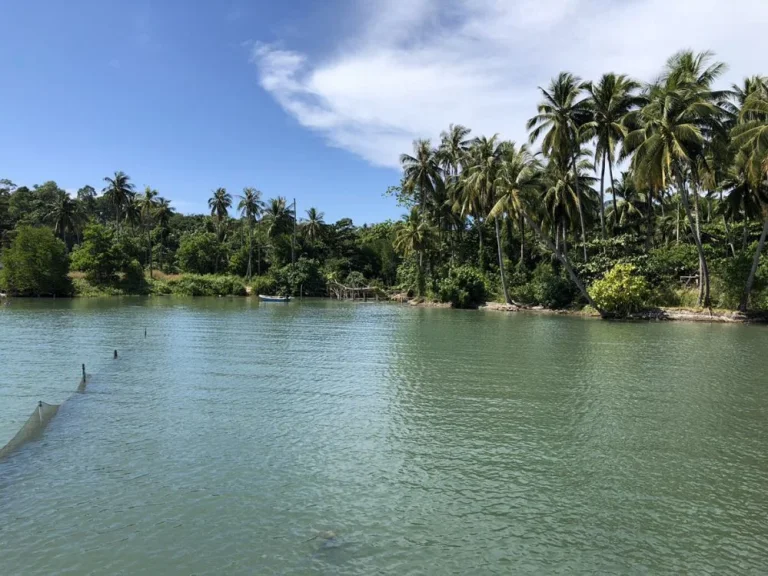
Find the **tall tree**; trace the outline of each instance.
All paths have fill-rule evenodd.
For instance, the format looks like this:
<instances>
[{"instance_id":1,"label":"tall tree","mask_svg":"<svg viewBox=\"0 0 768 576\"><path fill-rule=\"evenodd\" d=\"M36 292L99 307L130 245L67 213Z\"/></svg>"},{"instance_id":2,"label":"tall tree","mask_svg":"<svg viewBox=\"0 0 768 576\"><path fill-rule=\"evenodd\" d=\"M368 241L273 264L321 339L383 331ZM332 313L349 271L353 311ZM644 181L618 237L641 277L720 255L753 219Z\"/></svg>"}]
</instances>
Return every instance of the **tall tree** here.
<instances>
[{"instance_id":1,"label":"tall tree","mask_svg":"<svg viewBox=\"0 0 768 576\"><path fill-rule=\"evenodd\" d=\"M45 222L52 226L55 234L66 244L68 237L77 237L81 231L85 221L85 216L75 200L70 197L65 191L59 190L52 202L45 210L43 218Z\"/></svg>"},{"instance_id":2,"label":"tall tree","mask_svg":"<svg viewBox=\"0 0 768 576\"><path fill-rule=\"evenodd\" d=\"M324 219L324 213L319 211L316 208L312 207L306 211L307 219L303 225L303 229L304 233L309 240L314 241L318 240L321 237L323 229L325 225Z\"/></svg>"},{"instance_id":3,"label":"tall tree","mask_svg":"<svg viewBox=\"0 0 768 576\"><path fill-rule=\"evenodd\" d=\"M154 227L156 217L157 201L158 192L147 185L143 194L138 200L141 219L147 238L148 249L147 254L147 260L150 274L150 278L153 278L152 249L151 233Z\"/></svg>"},{"instance_id":4,"label":"tall tree","mask_svg":"<svg viewBox=\"0 0 768 576\"><path fill-rule=\"evenodd\" d=\"M585 132L595 138L595 166L601 165L600 184L600 216L602 237L605 238L605 169L608 164L611 189L614 185L613 165L617 155L617 148L628 132L624 120L628 113L642 103L642 99L636 94L641 85L627 76L610 73L602 76L597 84L589 83L585 87L589 95L589 102L592 119L585 125ZM612 203L615 212L617 208L615 196Z\"/></svg>"},{"instance_id":5,"label":"tall tree","mask_svg":"<svg viewBox=\"0 0 768 576\"><path fill-rule=\"evenodd\" d=\"M578 202L578 211L580 222L584 261L587 261L586 233L579 185L577 157L586 134L582 128L591 120L590 105L588 100L581 97L586 86L578 76L562 71L551 83L547 90L539 87L543 99L537 107L538 113L527 122L527 128L530 132L530 143L535 143L543 133L541 148L544 155L559 163L563 171L570 169L574 174L574 180Z\"/></svg>"},{"instance_id":6,"label":"tall tree","mask_svg":"<svg viewBox=\"0 0 768 576\"><path fill-rule=\"evenodd\" d=\"M718 105L723 96L712 91L711 84L724 70L724 65L718 63L710 64L713 55L708 52L697 54L687 51L676 54L669 60L660 81L646 88L647 104L635 114L633 121L638 127L627 135L624 146L632 157L632 167L640 185L647 184L651 190L665 190L672 182L677 186L699 255L700 271L700 305L711 307L710 296L709 270L701 238L698 217L694 219L690 198L692 191L698 201L697 181L690 176L697 160L702 156L707 135L711 133L722 117L723 109Z\"/></svg>"},{"instance_id":7,"label":"tall tree","mask_svg":"<svg viewBox=\"0 0 768 576\"><path fill-rule=\"evenodd\" d=\"M494 135L490 138L482 137L477 139L473 147L475 152L470 156L471 160L465 171L465 190L475 199L470 203L477 205L480 212L488 215L496 201L499 173L503 160L505 149L512 144L499 141L498 136ZM497 245L497 250L500 278L506 303L510 305L511 301L506 279L499 221L504 216L504 212L493 215Z\"/></svg>"},{"instance_id":8,"label":"tall tree","mask_svg":"<svg viewBox=\"0 0 768 576\"><path fill-rule=\"evenodd\" d=\"M395 233L394 248L406 257L416 255L417 267L417 288L418 296L423 296L425 292L424 255L431 242L432 232L430 225L423 217L418 207L414 205L408 215L404 216Z\"/></svg>"},{"instance_id":9,"label":"tall tree","mask_svg":"<svg viewBox=\"0 0 768 576\"><path fill-rule=\"evenodd\" d=\"M414 155L402 154L400 160L404 172L403 187L404 191L414 196L422 211L434 192L437 181L441 174L441 170L436 153L432 148L429 140L417 140L413 143Z\"/></svg>"},{"instance_id":10,"label":"tall tree","mask_svg":"<svg viewBox=\"0 0 768 576\"><path fill-rule=\"evenodd\" d=\"M104 180L107 184L103 191L104 195L113 206L115 211L115 220L117 236L119 240L121 218L122 212L125 206L134 192L134 186L130 181L130 177L121 171L114 172L114 177L105 177Z\"/></svg>"},{"instance_id":11,"label":"tall tree","mask_svg":"<svg viewBox=\"0 0 768 576\"><path fill-rule=\"evenodd\" d=\"M250 187L243 188L243 194L239 197L238 210L246 222L248 233L248 253L247 276L249 282L252 276L253 237L253 229L256 221L263 211L263 203L261 199L262 193L257 189Z\"/></svg>"}]
</instances>

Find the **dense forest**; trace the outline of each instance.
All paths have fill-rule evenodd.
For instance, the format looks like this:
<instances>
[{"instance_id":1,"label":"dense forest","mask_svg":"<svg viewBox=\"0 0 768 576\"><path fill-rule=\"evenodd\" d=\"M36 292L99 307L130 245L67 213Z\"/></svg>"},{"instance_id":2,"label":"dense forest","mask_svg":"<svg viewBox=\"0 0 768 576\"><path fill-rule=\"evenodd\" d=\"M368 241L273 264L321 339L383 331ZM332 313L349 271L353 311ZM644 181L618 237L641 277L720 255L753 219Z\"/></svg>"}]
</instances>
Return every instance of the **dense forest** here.
<instances>
[{"instance_id":1,"label":"dense forest","mask_svg":"<svg viewBox=\"0 0 768 576\"><path fill-rule=\"evenodd\" d=\"M73 198L52 182L29 188L0 181L1 287L14 294L178 293L193 294L257 292L326 295L329 283L378 286L383 290L445 301L464 308L491 299L518 304L561 308L589 306L604 315L622 315L657 306L696 306L747 310L768 308L768 261L761 257L768 229L768 79L757 75L730 87L716 86L726 67L709 53L680 52L669 59L654 82L647 85L613 72L591 82L564 71L540 91L540 103L528 123L529 142L514 144L495 135L474 137L464 126L451 125L437 142L415 141L412 153L401 155L402 180L386 192L407 212L401 221L356 227L348 218L329 224L315 207L296 215L286 197L267 198L253 187L234 195L222 188L212 191L207 215L181 215L153 189L138 190L122 171L104 179L102 194L86 185Z\"/></svg>"}]
</instances>

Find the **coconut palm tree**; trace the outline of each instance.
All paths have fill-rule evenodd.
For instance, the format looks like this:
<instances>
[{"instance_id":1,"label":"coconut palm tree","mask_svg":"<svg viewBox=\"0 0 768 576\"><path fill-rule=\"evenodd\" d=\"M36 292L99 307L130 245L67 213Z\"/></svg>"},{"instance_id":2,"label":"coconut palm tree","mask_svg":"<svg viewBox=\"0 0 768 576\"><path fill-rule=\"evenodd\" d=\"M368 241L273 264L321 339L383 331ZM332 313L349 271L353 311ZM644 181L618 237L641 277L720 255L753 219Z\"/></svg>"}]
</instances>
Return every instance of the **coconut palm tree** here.
<instances>
[{"instance_id":1,"label":"coconut palm tree","mask_svg":"<svg viewBox=\"0 0 768 576\"><path fill-rule=\"evenodd\" d=\"M602 237L605 238L605 200L604 196L606 163L608 165L611 189L614 185L612 168L617 155L618 146L628 132L624 120L627 114L642 103L642 99L636 94L641 85L627 76L610 73L602 76L598 84L588 83L585 88L589 94L588 102L591 108L592 119L585 126L585 132L595 138L595 166L601 163L600 186L600 216ZM614 196L613 201L614 212L618 204Z\"/></svg>"},{"instance_id":2,"label":"coconut palm tree","mask_svg":"<svg viewBox=\"0 0 768 576\"><path fill-rule=\"evenodd\" d=\"M113 206L115 210L115 219L117 236L119 240L120 230L121 214L125 206L134 192L134 186L130 181L130 177L121 171L114 173L113 177L105 177L104 180L107 184L103 191L104 195Z\"/></svg>"},{"instance_id":3,"label":"coconut palm tree","mask_svg":"<svg viewBox=\"0 0 768 576\"><path fill-rule=\"evenodd\" d=\"M240 200L238 204L238 209L241 215L246 221L248 232L248 251L247 277L250 282L252 274L253 236L253 228L256 221L263 211L263 203L261 200L261 192L255 188L249 187L243 188L243 195L239 196Z\"/></svg>"},{"instance_id":4,"label":"coconut palm tree","mask_svg":"<svg viewBox=\"0 0 768 576\"><path fill-rule=\"evenodd\" d=\"M155 221L160 230L160 265L161 271L163 263L162 256L165 248L164 243L174 210L171 206L170 201L161 197L156 197Z\"/></svg>"},{"instance_id":5,"label":"coconut palm tree","mask_svg":"<svg viewBox=\"0 0 768 576\"><path fill-rule=\"evenodd\" d=\"M423 210L434 191L437 179L441 176L441 170L436 153L432 148L429 140L417 140L413 142L414 155L402 154L400 160L404 172L403 185L403 190L417 198L417 203Z\"/></svg>"},{"instance_id":6,"label":"coconut palm tree","mask_svg":"<svg viewBox=\"0 0 768 576\"><path fill-rule=\"evenodd\" d=\"M711 90L711 83L725 68L719 63L709 64L712 57L711 53L694 54L690 52L681 52L669 59L664 73L659 82L646 88L647 104L634 115L633 122L638 127L626 136L625 145L626 153L632 155L632 168L639 182L647 183L651 190L666 190L672 182L677 186L699 256L700 268L700 305L710 307L709 273L698 224L698 216L695 220L691 208L689 184L695 185L696 181L689 176L698 158L702 157L707 136L712 133L723 115L723 110L718 103L724 98ZM698 198L698 190L693 190L694 195Z\"/></svg>"},{"instance_id":7,"label":"coconut palm tree","mask_svg":"<svg viewBox=\"0 0 768 576\"><path fill-rule=\"evenodd\" d=\"M404 216L396 231L393 247L405 257L416 256L417 260L417 288L418 296L423 296L425 291L425 282L423 257L431 242L432 236L432 230L429 224L423 217L418 207L414 205L409 214Z\"/></svg>"},{"instance_id":8,"label":"coconut palm tree","mask_svg":"<svg viewBox=\"0 0 768 576\"><path fill-rule=\"evenodd\" d=\"M158 192L147 185L143 194L138 200L141 219L144 226L147 237L148 246L147 261L149 266L150 278L153 278L152 255L152 250L151 233L154 226L157 204L157 200Z\"/></svg>"},{"instance_id":9,"label":"coconut palm tree","mask_svg":"<svg viewBox=\"0 0 768 576\"><path fill-rule=\"evenodd\" d=\"M441 132L441 142L436 154L438 162L444 173L449 177L456 177L459 173L462 163L471 143L469 136L471 130L461 125L450 124L448 131Z\"/></svg>"},{"instance_id":10,"label":"coconut palm tree","mask_svg":"<svg viewBox=\"0 0 768 576\"><path fill-rule=\"evenodd\" d=\"M536 235L564 266L572 280L588 303L603 315L604 313L596 304L589 294L565 255L555 246L550 237L543 232L541 227L532 215L537 213L537 205L545 185L545 176L539 161L532 156L526 146L517 147L513 144L509 144L504 151L502 165L498 173L496 188L496 201L490 212L491 216L496 217L504 212L513 212L519 214Z\"/></svg>"},{"instance_id":11,"label":"coconut palm tree","mask_svg":"<svg viewBox=\"0 0 768 576\"><path fill-rule=\"evenodd\" d=\"M753 194L752 202L757 203L760 207L763 219L763 226L744 291L739 306L739 310L746 311L748 304L760 258L768 233L768 194L766 190L766 179L768 175L768 95L764 90L756 89L746 98L739 115L739 125L733 130L733 143L740 151L744 158L744 168L745 180Z\"/></svg>"},{"instance_id":12,"label":"coconut palm tree","mask_svg":"<svg viewBox=\"0 0 768 576\"><path fill-rule=\"evenodd\" d=\"M288 205L285 197L280 196L269 200L264 211L264 219L267 225L267 233L268 237L273 238L290 233L292 229L294 216L293 209Z\"/></svg>"},{"instance_id":13,"label":"coconut palm tree","mask_svg":"<svg viewBox=\"0 0 768 576\"><path fill-rule=\"evenodd\" d=\"M215 220L217 229L219 232L219 239L223 241L223 226L230 212L228 212L232 205L232 196L227 192L225 188L221 187L214 190L212 196L208 201L211 217Z\"/></svg>"},{"instance_id":14,"label":"coconut palm tree","mask_svg":"<svg viewBox=\"0 0 768 576\"><path fill-rule=\"evenodd\" d=\"M56 235L57 235L66 243L68 235L78 236L81 230L85 220L85 216L78 205L77 201L72 198L64 190L59 190L55 195L52 202L46 209L43 215L43 220L52 226Z\"/></svg>"},{"instance_id":15,"label":"coconut palm tree","mask_svg":"<svg viewBox=\"0 0 768 576\"><path fill-rule=\"evenodd\" d=\"M135 193L131 193L127 197L126 201L123 207L123 219L131 228L135 232L135 228L141 224L142 217L141 214L141 208Z\"/></svg>"},{"instance_id":16,"label":"coconut palm tree","mask_svg":"<svg viewBox=\"0 0 768 576\"><path fill-rule=\"evenodd\" d=\"M480 213L489 214L496 201L498 179L506 147L513 145L507 142L499 141L497 134L490 138L482 137L477 139L473 145L474 150L465 171L465 190L472 198L470 204L476 205ZM504 216L504 212L493 215L495 228L500 278L506 303L511 303L505 275L504 262L499 221Z\"/></svg>"},{"instance_id":17,"label":"coconut palm tree","mask_svg":"<svg viewBox=\"0 0 768 576\"><path fill-rule=\"evenodd\" d=\"M561 72L551 83L548 89L538 87L544 99L537 106L538 113L527 122L527 128L530 132L530 144L534 143L543 135L541 146L542 151L547 157L560 164L562 171L572 170L576 175L578 171L577 157L581 148L581 143L589 132L582 129L592 119L589 100L580 98L586 86L580 78L567 72ZM581 205L581 192L579 186L579 177L574 177L578 202L578 211L580 222L584 261L587 262L586 234L583 211Z\"/></svg>"},{"instance_id":18,"label":"coconut palm tree","mask_svg":"<svg viewBox=\"0 0 768 576\"><path fill-rule=\"evenodd\" d=\"M321 237L325 225L323 212L319 212L316 208L312 207L306 211L307 219L303 225L303 230L307 238L312 241L315 241Z\"/></svg>"}]
</instances>

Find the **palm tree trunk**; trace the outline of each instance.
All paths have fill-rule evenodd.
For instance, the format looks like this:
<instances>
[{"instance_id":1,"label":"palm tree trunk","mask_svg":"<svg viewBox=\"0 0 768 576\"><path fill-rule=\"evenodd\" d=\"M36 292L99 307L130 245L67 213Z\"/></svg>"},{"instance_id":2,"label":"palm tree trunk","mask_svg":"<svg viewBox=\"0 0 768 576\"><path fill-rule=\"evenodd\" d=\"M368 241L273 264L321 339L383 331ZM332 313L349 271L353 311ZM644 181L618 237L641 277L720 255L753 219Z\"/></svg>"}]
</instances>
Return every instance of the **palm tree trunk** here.
<instances>
[{"instance_id":1,"label":"palm tree trunk","mask_svg":"<svg viewBox=\"0 0 768 576\"><path fill-rule=\"evenodd\" d=\"M152 256L151 231L151 228L147 228L148 246L148 261L150 274L150 278L153 279Z\"/></svg>"},{"instance_id":2,"label":"palm tree trunk","mask_svg":"<svg viewBox=\"0 0 768 576\"><path fill-rule=\"evenodd\" d=\"M120 236L120 214L119 207L115 206L116 220L116 237L118 242L119 242Z\"/></svg>"},{"instance_id":3,"label":"palm tree trunk","mask_svg":"<svg viewBox=\"0 0 768 576\"><path fill-rule=\"evenodd\" d=\"M497 243L499 266L501 281L506 304L511 304L511 300L509 294L505 276L504 261L502 249L500 228L497 216L494 219Z\"/></svg>"},{"instance_id":4,"label":"palm tree trunk","mask_svg":"<svg viewBox=\"0 0 768 576\"><path fill-rule=\"evenodd\" d=\"M748 218L746 212L746 208L744 211L744 219L742 239L742 251L745 251L747 247L748 237Z\"/></svg>"},{"instance_id":5,"label":"palm tree trunk","mask_svg":"<svg viewBox=\"0 0 768 576\"><path fill-rule=\"evenodd\" d=\"M768 216L764 220L762 230L753 260L749 276L748 277L743 295L738 308L742 313L747 311L749 299L752 289L761 254L768 234Z\"/></svg>"},{"instance_id":6,"label":"palm tree trunk","mask_svg":"<svg viewBox=\"0 0 768 576\"><path fill-rule=\"evenodd\" d=\"M609 174L611 185L614 214L617 214L617 204L615 190L615 183L612 170L612 158L609 157L608 162Z\"/></svg>"},{"instance_id":7,"label":"palm tree trunk","mask_svg":"<svg viewBox=\"0 0 768 576\"><path fill-rule=\"evenodd\" d=\"M478 230L479 242L479 251L478 256L479 262L479 266L482 271L485 271L485 261L483 245L482 222L480 218L476 218L476 225Z\"/></svg>"},{"instance_id":8,"label":"palm tree trunk","mask_svg":"<svg viewBox=\"0 0 768 576\"><path fill-rule=\"evenodd\" d=\"M676 209L676 245L679 245L680 241L680 207L681 209L680 202L680 194L679 196Z\"/></svg>"},{"instance_id":9,"label":"palm tree trunk","mask_svg":"<svg viewBox=\"0 0 768 576\"><path fill-rule=\"evenodd\" d=\"M647 198L647 230L646 243L647 249L650 249L652 245L653 231L653 222L652 218L653 214L653 201L652 197L653 189L649 187Z\"/></svg>"},{"instance_id":10,"label":"palm tree trunk","mask_svg":"<svg viewBox=\"0 0 768 576\"><path fill-rule=\"evenodd\" d=\"M249 250L248 255L247 274L248 282L250 283L252 275L252 264L253 242L253 237L252 230L253 226L251 221L249 217L248 226L248 248Z\"/></svg>"},{"instance_id":11,"label":"palm tree trunk","mask_svg":"<svg viewBox=\"0 0 768 576\"><path fill-rule=\"evenodd\" d=\"M703 247L696 222L692 213L688 197L688 193L680 176L678 176L678 185L682 202L696 246L699 257L700 272L699 279L700 291L699 300L699 304L708 308L711 307L710 297L709 274Z\"/></svg>"},{"instance_id":12,"label":"palm tree trunk","mask_svg":"<svg viewBox=\"0 0 768 576\"><path fill-rule=\"evenodd\" d=\"M605 239L605 226L604 193L604 181L606 165L606 152L604 149L602 157L601 179L600 196L600 210L601 236L604 241Z\"/></svg>"},{"instance_id":13,"label":"palm tree trunk","mask_svg":"<svg viewBox=\"0 0 768 576\"><path fill-rule=\"evenodd\" d=\"M520 214L519 219L519 224L521 239L520 260L520 264L523 265L525 258L525 230L524 219L522 214Z\"/></svg>"},{"instance_id":14,"label":"palm tree trunk","mask_svg":"<svg viewBox=\"0 0 768 576\"><path fill-rule=\"evenodd\" d=\"M700 224L701 218L700 209L699 192L696 183L695 179L691 181L694 194L694 210L696 229L696 234L699 239L699 243L701 243L701 233ZM699 268L699 276L700 280L699 285L699 303L701 306L705 299L704 296L705 289L704 274L704 261L702 258L703 250L700 255ZM707 277L706 284L706 291L709 292L709 280Z\"/></svg>"},{"instance_id":15,"label":"palm tree trunk","mask_svg":"<svg viewBox=\"0 0 768 576\"><path fill-rule=\"evenodd\" d=\"M527 211L522 210L522 214L526 222L532 229L538 237L563 265L566 269L570 277L582 295L587 301L589 305L599 312L602 317L606 316L605 311L598 307L585 288L568 261L556 248L552 241L548 236L544 235L541 229L532 218L528 215Z\"/></svg>"},{"instance_id":16,"label":"palm tree trunk","mask_svg":"<svg viewBox=\"0 0 768 576\"><path fill-rule=\"evenodd\" d=\"M582 205L582 200L577 163L577 157L574 152L573 157L574 183L576 190L581 230L581 234L584 262L587 263L587 253L585 229L584 219Z\"/></svg>"}]
</instances>

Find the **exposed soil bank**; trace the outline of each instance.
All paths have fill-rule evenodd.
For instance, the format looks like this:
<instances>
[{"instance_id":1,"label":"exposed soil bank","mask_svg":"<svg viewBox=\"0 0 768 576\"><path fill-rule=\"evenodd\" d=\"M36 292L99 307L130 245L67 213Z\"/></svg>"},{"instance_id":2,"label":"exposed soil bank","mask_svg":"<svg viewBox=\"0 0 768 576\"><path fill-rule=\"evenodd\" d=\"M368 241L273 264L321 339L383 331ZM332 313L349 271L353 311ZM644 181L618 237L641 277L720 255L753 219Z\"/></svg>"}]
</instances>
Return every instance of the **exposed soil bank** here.
<instances>
[{"instance_id":1,"label":"exposed soil bank","mask_svg":"<svg viewBox=\"0 0 768 576\"><path fill-rule=\"evenodd\" d=\"M655 308L630 315L627 320L685 321L700 322L735 323L768 323L768 316L765 312L745 314L737 311L711 310L696 310L681 308ZM547 309L541 306L529 307L490 302L479 308L485 310L508 312L527 312L551 314L562 314L582 316L599 317L596 313L592 312L568 310L557 310Z\"/></svg>"}]
</instances>

